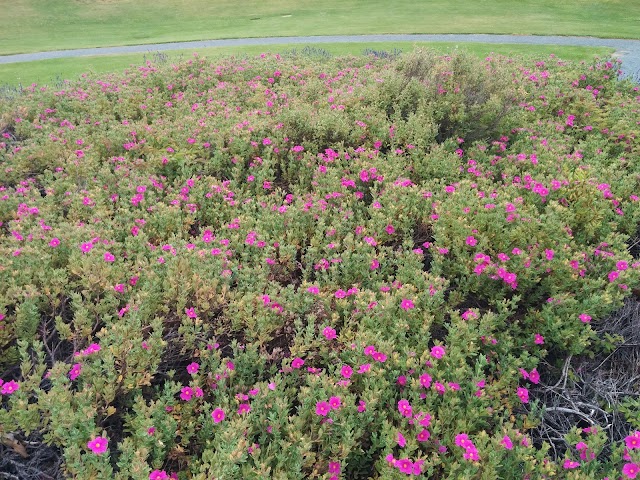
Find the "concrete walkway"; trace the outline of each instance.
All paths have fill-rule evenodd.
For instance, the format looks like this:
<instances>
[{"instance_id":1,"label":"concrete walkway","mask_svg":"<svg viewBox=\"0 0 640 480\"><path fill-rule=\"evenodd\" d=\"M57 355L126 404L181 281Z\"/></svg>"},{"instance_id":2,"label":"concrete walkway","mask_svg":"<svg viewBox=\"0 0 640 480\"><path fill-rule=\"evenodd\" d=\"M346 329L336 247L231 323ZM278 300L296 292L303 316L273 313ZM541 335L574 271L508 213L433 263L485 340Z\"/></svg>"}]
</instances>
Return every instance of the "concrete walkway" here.
<instances>
[{"instance_id":1,"label":"concrete walkway","mask_svg":"<svg viewBox=\"0 0 640 480\"><path fill-rule=\"evenodd\" d=\"M419 42L475 42L505 44L522 44L609 47L616 49L615 56L622 60L622 68L624 75L638 79L640 75L640 40L606 39L591 37L559 36L532 36L473 34L399 34L395 35L369 35L286 37L246 38L151 44L80 49L0 56L0 64L24 62L58 58L131 53L142 53L171 50L184 50L207 47L227 47L251 45L298 44L316 44L346 42L371 42L396 41Z\"/></svg>"}]
</instances>

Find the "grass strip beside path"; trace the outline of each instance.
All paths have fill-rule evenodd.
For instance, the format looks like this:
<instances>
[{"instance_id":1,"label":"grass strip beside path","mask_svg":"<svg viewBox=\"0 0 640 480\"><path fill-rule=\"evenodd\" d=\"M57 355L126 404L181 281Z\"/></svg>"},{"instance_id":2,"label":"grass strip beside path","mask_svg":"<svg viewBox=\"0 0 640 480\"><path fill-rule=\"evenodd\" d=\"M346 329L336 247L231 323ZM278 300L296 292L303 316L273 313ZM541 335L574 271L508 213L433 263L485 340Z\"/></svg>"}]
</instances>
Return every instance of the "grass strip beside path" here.
<instances>
[{"instance_id":1,"label":"grass strip beside path","mask_svg":"<svg viewBox=\"0 0 640 480\"><path fill-rule=\"evenodd\" d=\"M187 50L178 50L159 53L90 56L44 60L32 62L5 64L0 65L0 85L24 86L36 83L41 85L60 83L65 80L73 80L86 73L100 74L124 70L129 67L142 65L147 59L155 63L160 60L176 62L197 53L211 59L233 55L256 55L264 52L281 53L294 51L303 52L305 45L282 45L231 47L217 47ZM415 42L379 42L377 43L341 43L317 45L309 47L317 52L326 52L332 55L360 55L367 49L390 52L396 49L407 52L419 46L432 48L443 53L459 49L483 57L492 53L510 56L529 56L539 58L553 55L564 60L575 61L589 61L595 56L606 56L613 53L614 49L603 47L590 47L543 45L494 44L484 43L436 42L425 43Z\"/></svg>"}]
</instances>

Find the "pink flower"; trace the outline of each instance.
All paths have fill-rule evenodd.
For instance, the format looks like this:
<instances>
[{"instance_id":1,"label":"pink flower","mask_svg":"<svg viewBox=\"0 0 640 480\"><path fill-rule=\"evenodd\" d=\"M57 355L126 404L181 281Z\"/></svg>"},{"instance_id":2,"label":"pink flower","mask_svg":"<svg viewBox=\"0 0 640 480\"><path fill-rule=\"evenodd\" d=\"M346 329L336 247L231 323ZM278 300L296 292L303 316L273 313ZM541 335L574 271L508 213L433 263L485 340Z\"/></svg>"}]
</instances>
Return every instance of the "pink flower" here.
<instances>
[{"instance_id":1,"label":"pink flower","mask_svg":"<svg viewBox=\"0 0 640 480\"><path fill-rule=\"evenodd\" d=\"M153 470L149 475L149 480L167 480L170 478L167 473L163 470Z\"/></svg>"},{"instance_id":2,"label":"pink flower","mask_svg":"<svg viewBox=\"0 0 640 480\"><path fill-rule=\"evenodd\" d=\"M292 368L297 369L301 368L304 364L305 363L304 360L298 357L295 357L291 364Z\"/></svg>"},{"instance_id":3,"label":"pink flower","mask_svg":"<svg viewBox=\"0 0 640 480\"><path fill-rule=\"evenodd\" d=\"M471 246L475 246L477 243L477 241L475 237L473 236L468 236L465 241L467 245Z\"/></svg>"},{"instance_id":4,"label":"pink flower","mask_svg":"<svg viewBox=\"0 0 640 480\"><path fill-rule=\"evenodd\" d=\"M319 292L319 288L316 286L310 286L309 288L308 286L307 292L311 293L312 294L318 294Z\"/></svg>"},{"instance_id":5,"label":"pink flower","mask_svg":"<svg viewBox=\"0 0 640 480\"><path fill-rule=\"evenodd\" d=\"M359 413L365 412L366 410L366 402L361 400L360 399L357 409Z\"/></svg>"},{"instance_id":6,"label":"pink flower","mask_svg":"<svg viewBox=\"0 0 640 480\"><path fill-rule=\"evenodd\" d=\"M70 380L75 380L80 374L82 369L82 365L79 363L75 363L72 367L68 375Z\"/></svg>"},{"instance_id":7,"label":"pink flower","mask_svg":"<svg viewBox=\"0 0 640 480\"><path fill-rule=\"evenodd\" d=\"M368 364L363 364L359 366L358 373L365 373L369 371L370 371L371 365L372 364L366 363Z\"/></svg>"},{"instance_id":8,"label":"pink flower","mask_svg":"<svg viewBox=\"0 0 640 480\"><path fill-rule=\"evenodd\" d=\"M422 429L417 435L417 437L416 437L419 442L424 442L428 441L431 435L429 431L426 429Z\"/></svg>"},{"instance_id":9,"label":"pink flower","mask_svg":"<svg viewBox=\"0 0 640 480\"><path fill-rule=\"evenodd\" d=\"M335 329L334 329L331 327L328 326L323 329L323 332L322 332L326 339L331 340L336 338L337 337Z\"/></svg>"},{"instance_id":10,"label":"pink flower","mask_svg":"<svg viewBox=\"0 0 640 480\"><path fill-rule=\"evenodd\" d=\"M315 411L316 415L321 416L327 416L327 415L331 409L331 407L329 403L325 401L320 401L316 403L316 407Z\"/></svg>"},{"instance_id":11,"label":"pink flower","mask_svg":"<svg viewBox=\"0 0 640 480\"><path fill-rule=\"evenodd\" d=\"M626 447L630 450L636 449L640 449L640 431L635 431L633 434L626 437L625 440Z\"/></svg>"},{"instance_id":12,"label":"pink flower","mask_svg":"<svg viewBox=\"0 0 640 480\"><path fill-rule=\"evenodd\" d=\"M584 323L588 323L591 321L592 317L585 313L583 313L579 315L579 319Z\"/></svg>"},{"instance_id":13,"label":"pink flower","mask_svg":"<svg viewBox=\"0 0 640 480\"><path fill-rule=\"evenodd\" d=\"M341 406L341 398L338 396L331 396L329 400L329 404L331 408L332 409L336 410L340 408Z\"/></svg>"},{"instance_id":14,"label":"pink flower","mask_svg":"<svg viewBox=\"0 0 640 480\"><path fill-rule=\"evenodd\" d=\"M341 369L341 374L344 378L348 378L347 379L351 377L353 373L353 368L348 365L343 365Z\"/></svg>"},{"instance_id":15,"label":"pink flower","mask_svg":"<svg viewBox=\"0 0 640 480\"><path fill-rule=\"evenodd\" d=\"M2 385L2 390L1 388L0 393L3 395L10 395L12 394L20 388L20 385L16 382L12 380L0 385Z\"/></svg>"},{"instance_id":16,"label":"pink flower","mask_svg":"<svg viewBox=\"0 0 640 480\"><path fill-rule=\"evenodd\" d=\"M220 408L216 408L211 414L212 420L213 418L214 423L219 423L225 419L225 411Z\"/></svg>"},{"instance_id":17,"label":"pink flower","mask_svg":"<svg viewBox=\"0 0 640 480\"><path fill-rule=\"evenodd\" d=\"M622 472L627 478L631 479L635 479L637 475L640 470L640 466L639 464L631 463L627 463L622 467Z\"/></svg>"},{"instance_id":18,"label":"pink flower","mask_svg":"<svg viewBox=\"0 0 640 480\"><path fill-rule=\"evenodd\" d=\"M400 307L405 310L413 309L415 307L413 301L409 299L403 299L401 302L401 303Z\"/></svg>"},{"instance_id":19,"label":"pink flower","mask_svg":"<svg viewBox=\"0 0 640 480\"><path fill-rule=\"evenodd\" d=\"M413 462L407 458L402 458L404 459L398 459L395 463L395 467L401 472L407 474L412 474L413 468Z\"/></svg>"},{"instance_id":20,"label":"pink flower","mask_svg":"<svg viewBox=\"0 0 640 480\"><path fill-rule=\"evenodd\" d=\"M563 464L563 468L566 469L574 469L579 467L580 465L580 463L579 462L571 461L573 460L566 458Z\"/></svg>"},{"instance_id":21,"label":"pink flower","mask_svg":"<svg viewBox=\"0 0 640 480\"><path fill-rule=\"evenodd\" d=\"M240 415L247 413L251 411L251 407L250 405L246 403L243 403L238 406L238 408L237 413Z\"/></svg>"},{"instance_id":22,"label":"pink flower","mask_svg":"<svg viewBox=\"0 0 640 480\"><path fill-rule=\"evenodd\" d=\"M444 348L444 347L436 345L437 346L432 347L432 348L430 353L433 358L440 359L444 356L446 352Z\"/></svg>"},{"instance_id":23,"label":"pink flower","mask_svg":"<svg viewBox=\"0 0 640 480\"><path fill-rule=\"evenodd\" d=\"M538 371L534 368L528 375L529 380L534 384L538 384L540 380L540 376Z\"/></svg>"},{"instance_id":24,"label":"pink flower","mask_svg":"<svg viewBox=\"0 0 640 480\"><path fill-rule=\"evenodd\" d=\"M544 337L538 333L536 333L534 337L534 343L540 345L544 344Z\"/></svg>"},{"instance_id":25,"label":"pink flower","mask_svg":"<svg viewBox=\"0 0 640 480\"><path fill-rule=\"evenodd\" d=\"M406 439L405 438L402 434L401 432L397 432L397 442L400 447L405 447L406 443Z\"/></svg>"},{"instance_id":26,"label":"pink flower","mask_svg":"<svg viewBox=\"0 0 640 480\"><path fill-rule=\"evenodd\" d=\"M517 391L517 395L523 403L528 403L529 399L529 393L527 389L523 387L518 387Z\"/></svg>"},{"instance_id":27,"label":"pink flower","mask_svg":"<svg viewBox=\"0 0 640 480\"><path fill-rule=\"evenodd\" d=\"M505 435L501 441L501 445L503 445L505 449L510 450L514 449L513 448L513 444L509 436Z\"/></svg>"},{"instance_id":28,"label":"pink flower","mask_svg":"<svg viewBox=\"0 0 640 480\"><path fill-rule=\"evenodd\" d=\"M49 242L49 246L53 248L55 248L60 245L60 240L56 237L55 237Z\"/></svg>"},{"instance_id":29,"label":"pink flower","mask_svg":"<svg viewBox=\"0 0 640 480\"><path fill-rule=\"evenodd\" d=\"M401 414L405 417L410 418L412 417L412 408L408 400L404 399L401 399L398 403L398 409Z\"/></svg>"},{"instance_id":30,"label":"pink flower","mask_svg":"<svg viewBox=\"0 0 640 480\"><path fill-rule=\"evenodd\" d=\"M192 308L187 308L185 309L185 313L188 317L193 319L197 318L197 314L195 310L195 308L191 307Z\"/></svg>"},{"instance_id":31,"label":"pink flower","mask_svg":"<svg viewBox=\"0 0 640 480\"><path fill-rule=\"evenodd\" d=\"M374 359L375 360L381 363L383 363L386 361L387 357L387 355L381 352L375 352L372 356Z\"/></svg>"},{"instance_id":32,"label":"pink flower","mask_svg":"<svg viewBox=\"0 0 640 480\"><path fill-rule=\"evenodd\" d=\"M432 377L427 373L423 373L419 378L420 385L424 388L429 388L431 385L432 381Z\"/></svg>"},{"instance_id":33,"label":"pink flower","mask_svg":"<svg viewBox=\"0 0 640 480\"><path fill-rule=\"evenodd\" d=\"M455 440L455 445L461 447L466 448L472 444L467 434L463 433L456 435Z\"/></svg>"},{"instance_id":34,"label":"pink flower","mask_svg":"<svg viewBox=\"0 0 640 480\"><path fill-rule=\"evenodd\" d=\"M115 261L115 256L111 253L107 251L108 252L105 252L103 257L105 261L110 263Z\"/></svg>"},{"instance_id":35,"label":"pink flower","mask_svg":"<svg viewBox=\"0 0 640 480\"><path fill-rule=\"evenodd\" d=\"M619 275L618 271L612 271L608 274L608 278L609 282L612 282L616 280L619 276Z\"/></svg>"},{"instance_id":36,"label":"pink flower","mask_svg":"<svg viewBox=\"0 0 640 480\"><path fill-rule=\"evenodd\" d=\"M620 261L616 263L616 269L619 271L623 271L628 269L628 263L625 261Z\"/></svg>"},{"instance_id":37,"label":"pink flower","mask_svg":"<svg viewBox=\"0 0 640 480\"><path fill-rule=\"evenodd\" d=\"M193 389L187 386L188 387L184 387L181 389L180 398L185 401L190 401L193 395Z\"/></svg>"},{"instance_id":38,"label":"pink flower","mask_svg":"<svg viewBox=\"0 0 640 480\"><path fill-rule=\"evenodd\" d=\"M186 367L188 373L192 375L196 374L198 372L199 368L200 367L198 363L194 362L193 362Z\"/></svg>"},{"instance_id":39,"label":"pink flower","mask_svg":"<svg viewBox=\"0 0 640 480\"><path fill-rule=\"evenodd\" d=\"M80 247L83 253L87 253L91 251L93 247L93 244L90 242L84 242L86 243L82 243Z\"/></svg>"},{"instance_id":40,"label":"pink flower","mask_svg":"<svg viewBox=\"0 0 640 480\"><path fill-rule=\"evenodd\" d=\"M108 439L103 437L98 437L92 440L87 443L87 447L95 454L100 455L107 451L108 443Z\"/></svg>"}]
</instances>

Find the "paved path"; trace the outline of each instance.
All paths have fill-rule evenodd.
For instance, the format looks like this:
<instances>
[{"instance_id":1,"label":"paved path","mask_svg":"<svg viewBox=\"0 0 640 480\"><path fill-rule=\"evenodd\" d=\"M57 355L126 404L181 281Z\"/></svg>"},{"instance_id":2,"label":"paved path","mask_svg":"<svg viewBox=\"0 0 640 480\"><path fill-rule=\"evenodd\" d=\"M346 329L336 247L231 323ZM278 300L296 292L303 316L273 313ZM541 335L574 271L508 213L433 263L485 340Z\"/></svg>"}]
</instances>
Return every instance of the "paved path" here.
<instances>
[{"instance_id":1,"label":"paved path","mask_svg":"<svg viewBox=\"0 0 640 480\"><path fill-rule=\"evenodd\" d=\"M597 46L611 47L616 50L615 55L621 59L624 75L640 79L640 40L606 39L591 37L559 36L533 36L474 34L400 34L396 35L370 35L287 37L246 38L184 42L93 48L0 56L0 64L32 61L56 58L128 53L143 53L169 50L192 49L206 47L226 47L250 45L297 44L317 44L343 42L380 42L384 41L449 42L477 42L503 44L546 44L572 46Z\"/></svg>"}]
</instances>

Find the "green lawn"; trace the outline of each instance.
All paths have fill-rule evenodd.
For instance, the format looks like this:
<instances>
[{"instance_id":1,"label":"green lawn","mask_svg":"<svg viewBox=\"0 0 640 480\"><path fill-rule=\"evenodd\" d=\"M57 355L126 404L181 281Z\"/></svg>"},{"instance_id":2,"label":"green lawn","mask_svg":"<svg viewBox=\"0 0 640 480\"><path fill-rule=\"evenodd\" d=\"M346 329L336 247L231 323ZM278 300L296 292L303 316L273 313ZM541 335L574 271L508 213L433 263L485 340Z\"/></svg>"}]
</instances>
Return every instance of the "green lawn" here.
<instances>
[{"instance_id":1,"label":"green lawn","mask_svg":"<svg viewBox=\"0 0 640 480\"><path fill-rule=\"evenodd\" d=\"M104 73L124 70L132 65L140 65L147 59L155 63L159 58L158 54L142 54L110 55L67 58L0 65L0 85L7 84L11 86L37 84L54 84L64 79L73 80L85 72ZM405 52L412 50L416 46L427 46L442 52L449 52L457 48L483 57L491 53L507 55L528 55L538 57L547 57L552 54L565 60L579 61L592 59L594 55L605 56L613 52L610 48L571 47L563 46L518 45L474 43L455 43L447 42L429 43L381 42L379 43L343 43L316 45L311 48L321 49L335 55L361 54L368 48L380 51L392 51L396 48ZM272 45L268 46L224 47L162 52L169 61L176 61L189 56L196 52L209 58L233 55L254 55L264 52L289 52L293 50L302 51L305 45Z\"/></svg>"},{"instance_id":2,"label":"green lawn","mask_svg":"<svg viewBox=\"0 0 640 480\"><path fill-rule=\"evenodd\" d=\"M640 38L640 1L634 0L343 0L246 0L241 2L235 0L0 0L0 54L4 54L103 46L243 37L346 34L422 33L472 33L593 35L603 37Z\"/></svg>"}]
</instances>

